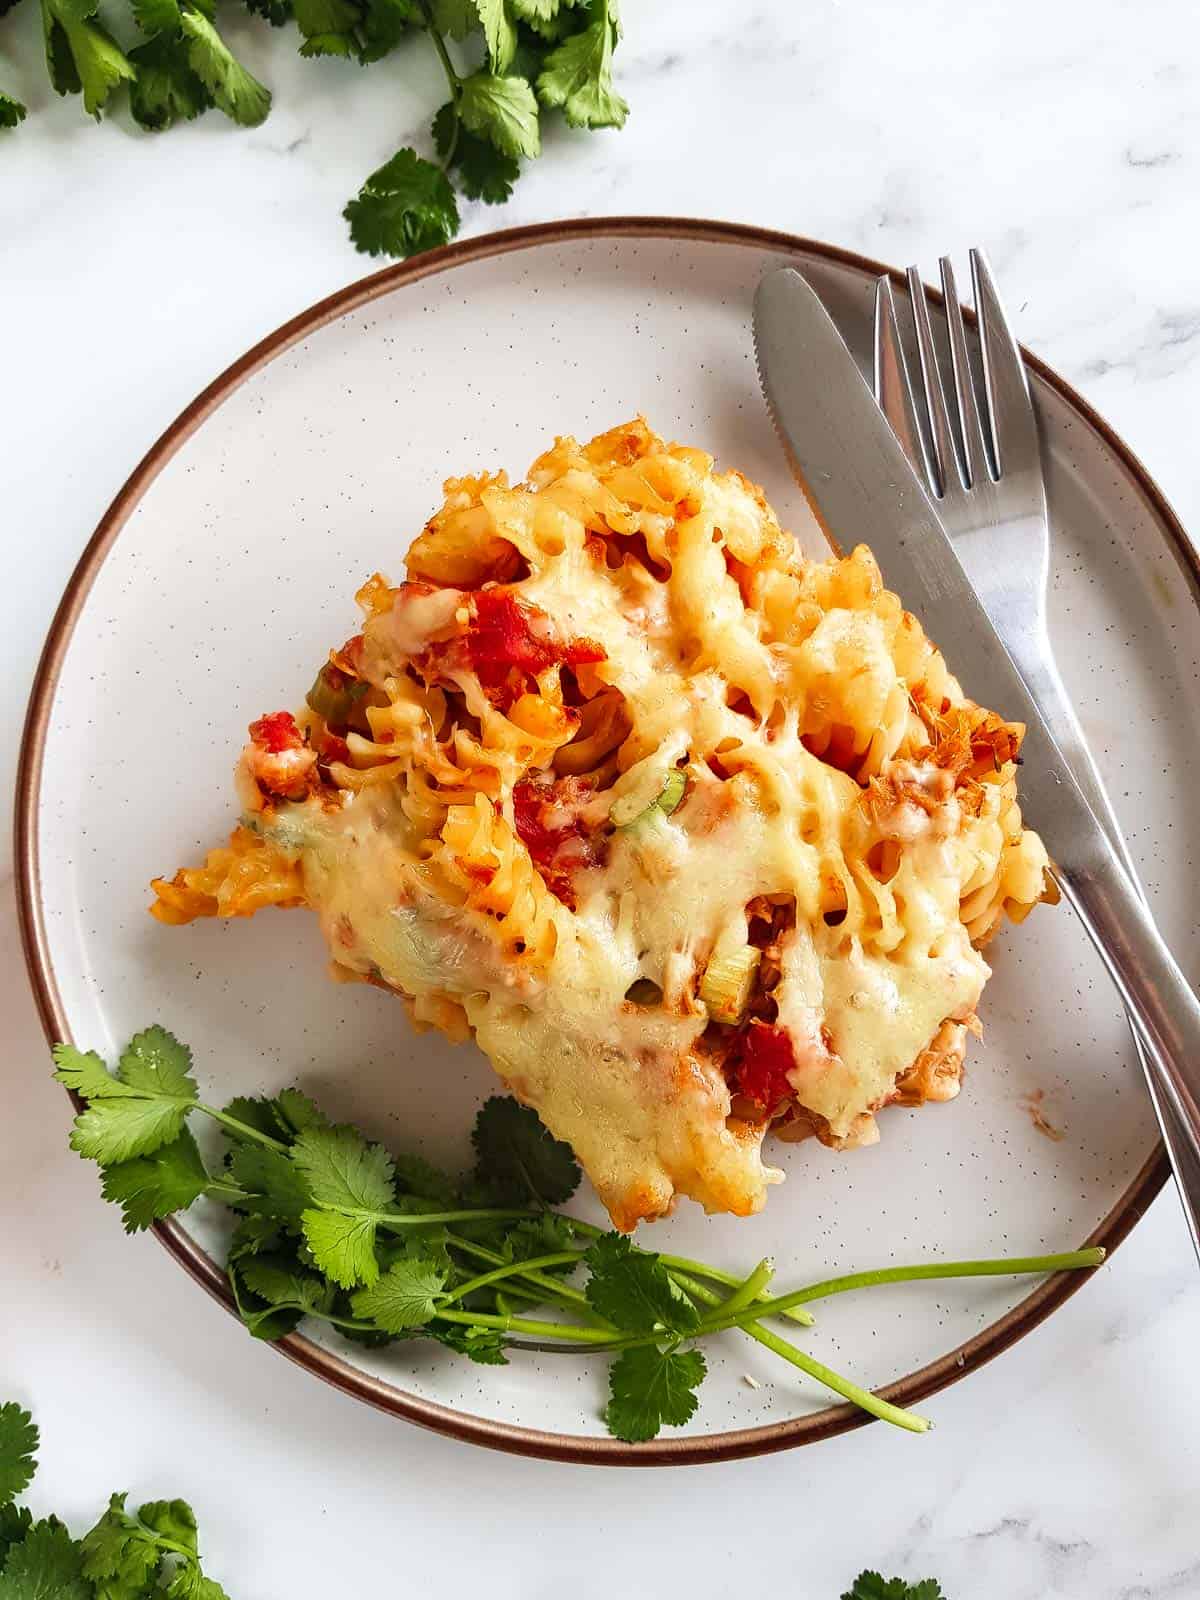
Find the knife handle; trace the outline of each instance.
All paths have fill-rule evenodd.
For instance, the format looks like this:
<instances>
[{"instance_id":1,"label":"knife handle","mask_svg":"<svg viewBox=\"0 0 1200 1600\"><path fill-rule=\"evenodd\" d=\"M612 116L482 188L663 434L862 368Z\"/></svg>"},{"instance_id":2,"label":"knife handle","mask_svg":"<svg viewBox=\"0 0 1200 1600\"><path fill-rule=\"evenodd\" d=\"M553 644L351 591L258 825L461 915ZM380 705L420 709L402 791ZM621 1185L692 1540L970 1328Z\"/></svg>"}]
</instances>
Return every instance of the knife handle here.
<instances>
[{"instance_id":1,"label":"knife handle","mask_svg":"<svg viewBox=\"0 0 1200 1600\"><path fill-rule=\"evenodd\" d=\"M1100 829L1080 796L1080 824L1066 835L1074 840L1070 860L1055 867L1058 881L1100 954L1146 1047L1160 1069L1160 1081L1194 1149L1200 1149L1200 1002L1179 968L1104 832Z\"/></svg>"}]
</instances>

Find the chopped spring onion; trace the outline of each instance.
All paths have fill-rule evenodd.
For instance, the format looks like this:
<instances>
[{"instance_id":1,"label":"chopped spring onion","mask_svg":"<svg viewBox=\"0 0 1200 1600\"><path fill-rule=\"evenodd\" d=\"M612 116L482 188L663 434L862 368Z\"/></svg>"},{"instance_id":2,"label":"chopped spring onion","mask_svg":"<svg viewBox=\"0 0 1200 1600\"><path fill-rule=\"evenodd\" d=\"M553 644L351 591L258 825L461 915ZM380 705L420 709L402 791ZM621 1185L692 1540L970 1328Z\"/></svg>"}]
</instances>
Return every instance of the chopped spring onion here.
<instances>
[{"instance_id":1,"label":"chopped spring onion","mask_svg":"<svg viewBox=\"0 0 1200 1600\"><path fill-rule=\"evenodd\" d=\"M679 805L685 794L687 783L686 773L672 766L664 773L659 769L645 771L635 783L613 801L609 813L610 820L619 828L628 828L648 818L653 811L669 816Z\"/></svg>"},{"instance_id":2,"label":"chopped spring onion","mask_svg":"<svg viewBox=\"0 0 1200 1600\"><path fill-rule=\"evenodd\" d=\"M734 1025L740 1021L747 1006L761 957L761 950L747 944L726 952L714 951L699 987L699 996L706 1006L713 1021Z\"/></svg>"},{"instance_id":3,"label":"chopped spring onion","mask_svg":"<svg viewBox=\"0 0 1200 1600\"><path fill-rule=\"evenodd\" d=\"M360 680L352 678L328 662L320 670L306 697L307 705L329 726L342 726L348 722L355 706L367 692L368 685Z\"/></svg>"}]
</instances>

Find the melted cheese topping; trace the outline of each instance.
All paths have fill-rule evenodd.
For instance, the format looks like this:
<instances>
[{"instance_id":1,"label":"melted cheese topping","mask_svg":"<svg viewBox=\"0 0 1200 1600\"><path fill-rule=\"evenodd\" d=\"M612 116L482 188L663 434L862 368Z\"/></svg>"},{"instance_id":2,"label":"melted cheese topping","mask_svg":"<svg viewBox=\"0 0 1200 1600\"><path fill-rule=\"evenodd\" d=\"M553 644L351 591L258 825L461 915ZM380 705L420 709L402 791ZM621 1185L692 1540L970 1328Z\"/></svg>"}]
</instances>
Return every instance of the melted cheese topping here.
<instances>
[{"instance_id":1,"label":"melted cheese topping","mask_svg":"<svg viewBox=\"0 0 1200 1600\"><path fill-rule=\"evenodd\" d=\"M804 1115L828 1145L860 1144L874 1136L873 1111L899 1095L896 1081L928 1050L945 1023L971 1020L989 970L976 949L1007 904L1018 916L1044 893L1045 852L1019 820L1013 761L1021 733L968 700L862 548L842 562L805 563L754 486L634 423L581 447L561 439L516 489L502 478L457 480L410 555L411 587L369 586L363 642L335 657L370 684L363 726L343 729L349 758L335 756L304 796L263 795L251 820L262 847L297 865L340 973L383 983L406 997L415 1020L475 1038L507 1085L572 1145L619 1227L666 1212L679 1192L715 1211L754 1212L780 1174L762 1162L761 1141L773 1118ZM744 949L755 930L766 948L748 1018L738 1027L715 1026L698 991L712 952ZM517 603L528 625L525 664L500 687L483 669L473 617L491 582ZM747 1024L784 1032L791 1052L789 1106L754 1105L739 1090L737 1058ZM656 809L622 830L606 821L612 800L674 771L686 774L685 798L669 816ZM532 794L546 838L569 841L552 865L522 820ZM179 921L187 873L159 893ZM308 735L319 751L326 729L310 716Z\"/></svg>"}]
</instances>

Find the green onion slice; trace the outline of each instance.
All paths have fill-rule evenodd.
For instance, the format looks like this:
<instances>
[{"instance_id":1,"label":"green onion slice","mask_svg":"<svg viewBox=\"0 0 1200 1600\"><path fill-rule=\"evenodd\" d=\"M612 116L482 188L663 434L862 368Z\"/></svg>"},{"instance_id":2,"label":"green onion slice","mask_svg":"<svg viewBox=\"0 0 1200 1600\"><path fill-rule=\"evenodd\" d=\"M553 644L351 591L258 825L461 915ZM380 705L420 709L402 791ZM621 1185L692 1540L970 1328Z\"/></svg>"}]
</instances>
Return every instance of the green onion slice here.
<instances>
[{"instance_id":1,"label":"green onion slice","mask_svg":"<svg viewBox=\"0 0 1200 1600\"><path fill-rule=\"evenodd\" d=\"M710 960L699 987L699 995L713 1020L721 1023L736 1024L741 1020L750 998L754 981L761 959L761 951L756 947L746 944L724 953L716 951Z\"/></svg>"},{"instance_id":2,"label":"green onion slice","mask_svg":"<svg viewBox=\"0 0 1200 1600\"><path fill-rule=\"evenodd\" d=\"M630 828L647 819L655 812L669 816L680 804L686 791L687 781L685 772L672 766L664 773L659 769L648 770L629 788L612 803L609 813L610 820L617 828Z\"/></svg>"}]
</instances>

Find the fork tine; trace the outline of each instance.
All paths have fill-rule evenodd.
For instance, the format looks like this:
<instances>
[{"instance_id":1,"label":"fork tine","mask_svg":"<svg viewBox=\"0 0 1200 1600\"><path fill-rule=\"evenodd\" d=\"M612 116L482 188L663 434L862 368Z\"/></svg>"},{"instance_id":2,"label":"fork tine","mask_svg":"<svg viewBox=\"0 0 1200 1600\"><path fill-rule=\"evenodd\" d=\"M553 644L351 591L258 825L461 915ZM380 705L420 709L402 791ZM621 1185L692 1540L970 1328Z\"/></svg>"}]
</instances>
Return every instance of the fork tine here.
<instances>
[{"instance_id":1,"label":"fork tine","mask_svg":"<svg viewBox=\"0 0 1200 1600\"><path fill-rule=\"evenodd\" d=\"M954 438L932 334L924 286L916 268L908 267L907 277L914 319L926 406L930 421L933 452L938 471L942 495L953 487L967 487Z\"/></svg>"},{"instance_id":2,"label":"fork tine","mask_svg":"<svg viewBox=\"0 0 1200 1600\"><path fill-rule=\"evenodd\" d=\"M959 301L952 262L948 256L942 256L939 261L948 330L960 434L969 482L972 486L982 484L991 472L969 360L961 305Z\"/></svg>"},{"instance_id":3,"label":"fork tine","mask_svg":"<svg viewBox=\"0 0 1200 1600\"><path fill-rule=\"evenodd\" d=\"M899 442L915 471L922 475L935 497L940 493L939 480L924 427L921 421L903 347L892 283L886 274L877 282L874 317L874 375L876 400L891 422Z\"/></svg>"},{"instance_id":4,"label":"fork tine","mask_svg":"<svg viewBox=\"0 0 1200 1600\"><path fill-rule=\"evenodd\" d=\"M1024 363L1004 310L984 252L972 248L970 256L975 304L979 322L987 411L987 422L997 474L1019 470L1040 470L1040 452L1037 429Z\"/></svg>"}]
</instances>

